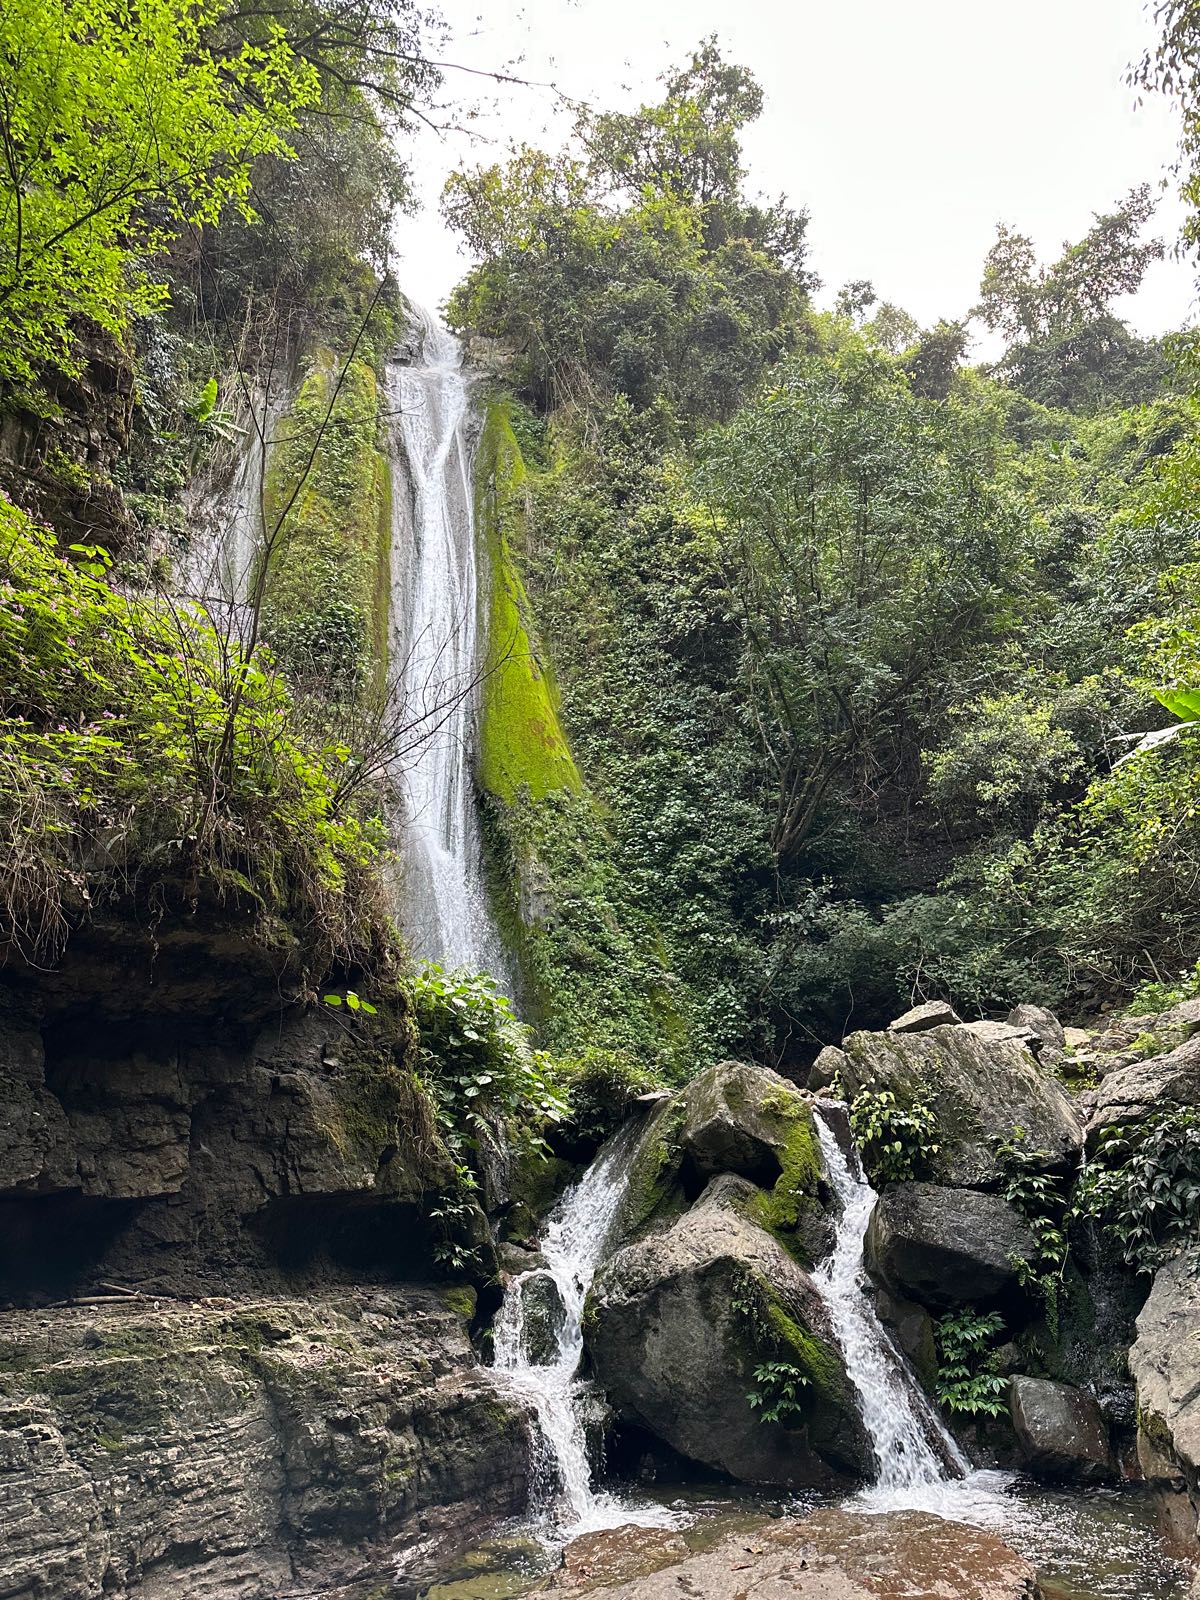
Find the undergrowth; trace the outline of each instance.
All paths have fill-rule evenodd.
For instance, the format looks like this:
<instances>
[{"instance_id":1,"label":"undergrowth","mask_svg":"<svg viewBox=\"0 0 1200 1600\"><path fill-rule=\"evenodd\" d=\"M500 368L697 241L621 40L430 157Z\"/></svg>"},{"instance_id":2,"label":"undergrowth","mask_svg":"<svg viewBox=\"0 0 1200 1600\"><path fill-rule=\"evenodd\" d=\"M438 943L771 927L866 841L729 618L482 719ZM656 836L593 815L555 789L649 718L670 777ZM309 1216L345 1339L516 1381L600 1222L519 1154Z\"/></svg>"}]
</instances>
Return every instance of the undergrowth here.
<instances>
[{"instance_id":1,"label":"undergrowth","mask_svg":"<svg viewBox=\"0 0 1200 1600\"><path fill-rule=\"evenodd\" d=\"M158 912L216 902L250 915L260 939L288 949L315 980L333 965L386 967L391 940L380 897L381 825L369 810L336 803L338 753L304 741L288 690L265 653L250 661L204 617L163 600L121 593L107 582L104 550L87 545L60 552L51 534L6 500L0 498L0 943L29 961L44 963L60 956L72 928L100 903L152 893Z\"/></svg>"}]
</instances>

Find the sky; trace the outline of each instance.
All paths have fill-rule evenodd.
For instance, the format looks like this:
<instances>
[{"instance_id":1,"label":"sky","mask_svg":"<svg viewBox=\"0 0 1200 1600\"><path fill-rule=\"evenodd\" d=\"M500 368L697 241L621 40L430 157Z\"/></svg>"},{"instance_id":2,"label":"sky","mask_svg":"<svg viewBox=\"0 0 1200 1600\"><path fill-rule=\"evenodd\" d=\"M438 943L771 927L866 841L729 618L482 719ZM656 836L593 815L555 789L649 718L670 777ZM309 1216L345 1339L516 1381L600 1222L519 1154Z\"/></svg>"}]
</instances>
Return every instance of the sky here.
<instances>
[{"instance_id":1,"label":"sky","mask_svg":"<svg viewBox=\"0 0 1200 1600\"><path fill-rule=\"evenodd\" d=\"M1141 0L765 0L485 0L443 0L451 35L443 53L460 67L507 71L608 109L658 99L657 77L687 59L698 40L714 32L728 56L753 70L767 95L764 115L744 136L749 190L809 210L810 264L825 282L817 303L828 305L842 282L863 277L925 325L964 314L975 299L982 261L1001 220L1030 235L1048 260L1136 183L1162 183L1176 148L1177 123L1170 103L1155 95L1138 109L1124 73L1155 35ZM444 99L473 102L470 118L443 113L444 131L423 130L412 153L421 211L397 227L398 275L406 293L432 308L442 303L468 264L437 212L437 197L449 170L501 160L521 141L557 148L571 120L551 88L494 84L461 70L446 70ZM1140 293L1119 310L1144 334L1160 333L1195 319L1197 275L1191 262L1171 258L1151 268ZM1174 242L1183 213L1169 185L1151 230Z\"/></svg>"}]
</instances>

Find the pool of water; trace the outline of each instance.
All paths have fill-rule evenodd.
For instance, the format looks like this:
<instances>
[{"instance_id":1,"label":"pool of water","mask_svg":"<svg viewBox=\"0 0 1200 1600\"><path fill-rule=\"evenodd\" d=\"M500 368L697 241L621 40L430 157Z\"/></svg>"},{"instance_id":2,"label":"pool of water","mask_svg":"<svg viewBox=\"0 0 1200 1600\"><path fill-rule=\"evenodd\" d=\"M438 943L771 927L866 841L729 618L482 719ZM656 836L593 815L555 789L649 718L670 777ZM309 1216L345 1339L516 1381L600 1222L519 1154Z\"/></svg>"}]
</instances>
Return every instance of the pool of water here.
<instances>
[{"instance_id":1,"label":"pool of water","mask_svg":"<svg viewBox=\"0 0 1200 1600\"><path fill-rule=\"evenodd\" d=\"M963 1480L906 1496L882 1498L870 1489L840 1503L853 1510L920 1509L995 1531L1037 1567L1045 1600L1187 1600L1191 1575L1183 1563L1173 1560L1157 1531L1152 1503L1136 1489L1055 1490L998 1472L975 1472ZM518 1600L558 1563L562 1549L544 1526L500 1529L491 1541L465 1555L423 1592L427 1600ZM654 1501L689 1552L703 1549L767 1516L802 1515L819 1500L778 1499L744 1490L705 1488L640 1490L637 1499ZM612 1582L629 1577L629 1572L613 1572Z\"/></svg>"}]
</instances>

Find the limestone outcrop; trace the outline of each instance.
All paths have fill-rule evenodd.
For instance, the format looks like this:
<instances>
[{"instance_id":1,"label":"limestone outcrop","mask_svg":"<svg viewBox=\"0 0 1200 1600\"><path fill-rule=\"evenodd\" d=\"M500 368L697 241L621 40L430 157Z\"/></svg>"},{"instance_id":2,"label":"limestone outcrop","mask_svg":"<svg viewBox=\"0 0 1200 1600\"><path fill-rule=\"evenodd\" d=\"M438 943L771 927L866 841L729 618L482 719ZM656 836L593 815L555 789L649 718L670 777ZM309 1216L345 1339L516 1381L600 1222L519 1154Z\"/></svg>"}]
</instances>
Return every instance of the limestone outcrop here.
<instances>
[{"instance_id":1,"label":"limestone outcrop","mask_svg":"<svg viewBox=\"0 0 1200 1600\"><path fill-rule=\"evenodd\" d=\"M329 1291L301 1298L212 1298L189 1303L137 1299L0 1314L0 1592L14 1600L106 1595L153 1600L259 1600L331 1587L404 1553L414 1573L444 1545L456 1545L492 1518L521 1511L527 1496L528 1419L478 1367L462 1315L434 1290L391 1289Z\"/></svg>"},{"instance_id":2,"label":"limestone outcrop","mask_svg":"<svg viewBox=\"0 0 1200 1600\"><path fill-rule=\"evenodd\" d=\"M993 1533L918 1511L896 1511L875 1515L828 1509L798 1520L786 1519L743 1529L707 1551L688 1556L680 1536L659 1530L626 1529L585 1536L567 1549L563 1567L539 1588L542 1593L592 1595L597 1600L676 1600L683 1594L695 1600L788 1600L800 1594L810 1600L1026 1600L1039 1596L1035 1569ZM615 1570L632 1572L614 1583L594 1575Z\"/></svg>"}]
</instances>

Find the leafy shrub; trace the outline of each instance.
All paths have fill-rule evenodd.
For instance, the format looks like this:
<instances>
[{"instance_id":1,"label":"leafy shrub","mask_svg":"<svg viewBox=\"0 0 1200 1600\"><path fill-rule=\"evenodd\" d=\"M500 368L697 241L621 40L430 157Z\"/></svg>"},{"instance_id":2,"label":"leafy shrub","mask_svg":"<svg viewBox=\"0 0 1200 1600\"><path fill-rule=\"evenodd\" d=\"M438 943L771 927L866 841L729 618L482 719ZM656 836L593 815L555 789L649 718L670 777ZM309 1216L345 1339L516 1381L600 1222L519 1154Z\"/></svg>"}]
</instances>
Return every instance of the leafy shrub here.
<instances>
[{"instance_id":1,"label":"leafy shrub","mask_svg":"<svg viewBox=\"0 0 1200 1600\"><path fill-rule=\"evenodd\" d=\"M754 1371L755 1388L747 1397L750 1407L760 1410L761 1421L787 1423L804 1418L805 1410L803 1392L811 1383L809 1376L797 1367L785 1362L774 1361L757 1365Z\"/></svg>"},{"instance_id":2,"label":"leafy shrub","mask_svg":"<svg viewBox=\"0 0 1200 1600\"><path fill-rule=\"evenodd\" d=\"M982 1313L970 1306L945 1314L935 1324L935 1338L938 1355L938 1368L935 1391L939 1403L954 1415L997 1416L1005 1411L1006 1379L994 1370L992 1349L1004 1326L998 1312Z\"/></svg>"},{"instance_id":3,"label":"leafy shrub","mask_svg":"<svg viewBox=\"0 0 1200 1600\"><path fill-rule=\"evenodd\" d=\"M1133 1015L1152 1015L1168 1010L1184 1001L1200 996L1200 960L1191 969L1181 969L1175 983L1168 983L1158 979L1142 984L1131 996L1129 1008Z\"/></svg>"},{"instance_id":4,"label":"leafy shrub","mask_svg":"<svg viewBox=\"0 0 1200 1600\"><path fill-rule=\"evenodd\" d=\"M855 1096L850 1109L850 1127L872 1185L917 1180L928 1171L933 1158L938 1152L936 1116L922 1090L913 1091L906 1106L891 1089L862 1089Z\"/></svg>"},{"instance_id":5,"label":"leafy shrub","mask_svg":"<svg viewBox=\"0 0 1200 1600\"><path fill-rule=\"evenodd\" d=\"M564 1117L567 1106L549 1082L549 1058L531 1047L529 1030L518 1021L508 1000L499 993L490 977L448 972L435 963L424 963L413 979L414 1009L419 1032L418 1060L438 1108L439 1122L450 1151L461 1159L477 1151L481 1142L501 1129L539 1145L541 1128Z\"/></svg>"},{"instance_id":6,"label":"leafy shrub","mask_svg":"<svg viewBox=\"0 0 1200 1600\"><path fill-rule=\"evenodd\" d=\"M1108 1128L1082 1173L1075 1197L1074 1214L1102 1221L1118 1240L1124 1261L1141 1273L1152 1273L1183 1244L1194 1241L1200 1231L1200 1109L1190 1106L1159 1107L1136 1125Z\"/></svg>"},{"instance_id":7,"label":"leafy shrub","mask_svg":"<svg viewBox=\"0 0 1200 1600\"><path fill-rule=\"evenodd\" d=\"M1013 1258L1019 1282L1034 1289L1043 1301L1052 1335L1058 1337L1058 1296L1068 1256L1066 1225L1067 1202L1061 1178L1045 1170L1048 1159L1046 1155L1027 1148L1025 1129L1014 1126L1010 1140L997 1146L997 1158L1004 1178L1003 1194L1028 1222L1035 1241L1035 1254L1032 1261L1021 1255Z\"/></svg>"},{"instance_id":8,"label":"leafy shrub","mask_svg":"<svg viewBox=\"0 0 1200 1600\"><path fill-rule=\"evenodd\" d=\"M662 1088L662 1080L629 1051L588 1048L578 1056L559 1064L558 1081L565 1093L571 1122L585 1138L599 1142L611 1132L637 1096Z\"/></svg>"},{"instance_id":9,"label":"leafy shrub","mask_svg":"<svg viewBox=\"0 0 1200 1600\"><path fill-rule=\"evenodd\" d=\"M169 604L117 592L105 581L106 555L94 546L61 553L48 532L0 497L0 940L35 961L59 955L72 926L104 899L153 891L159 901L192 905L203 895L255 911L262 936L298 945L311 976L318 978L336 961L348 966L373 961L391 944L377 876L383 829L375 815L337 802L338 756L303 737L289 691L264 654L249 661L203 617Z\"/></svg>"}]
</instances>

